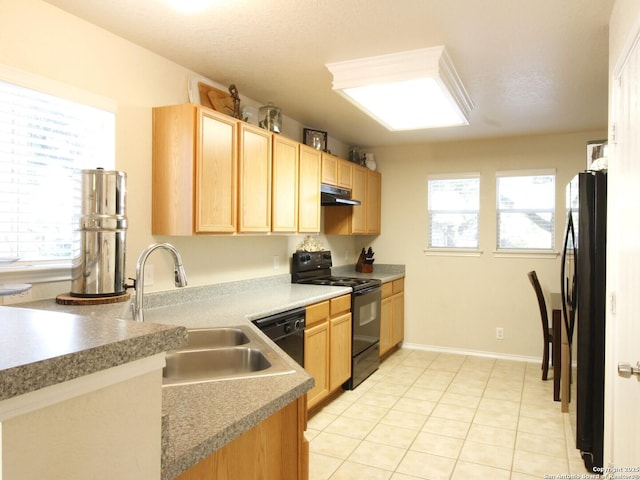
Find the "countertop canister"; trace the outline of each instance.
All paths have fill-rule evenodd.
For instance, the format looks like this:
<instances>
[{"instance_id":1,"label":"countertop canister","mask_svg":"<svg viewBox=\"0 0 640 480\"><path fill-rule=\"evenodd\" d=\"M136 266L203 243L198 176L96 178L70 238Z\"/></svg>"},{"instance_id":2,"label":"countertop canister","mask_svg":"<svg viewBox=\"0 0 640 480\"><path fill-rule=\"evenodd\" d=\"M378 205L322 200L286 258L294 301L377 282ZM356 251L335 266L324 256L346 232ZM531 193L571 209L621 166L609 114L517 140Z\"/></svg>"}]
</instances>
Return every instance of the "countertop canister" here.
<instances>
[{"instance_id":1,"label":"countertop canister","mask_svg":"<svg viewBox=\"0 0 640 480\"><path fill-rule=\"evenodd\" d=\"M125 294L125 261L127 220L125 212L126 196L126 174L121 171L111 171L98 168L93 170L82 170L82 207L79 225L79 231L81 235L81 249L74 261L71 295L77 297L103 297Z\"/></svg>"}]
</instances>

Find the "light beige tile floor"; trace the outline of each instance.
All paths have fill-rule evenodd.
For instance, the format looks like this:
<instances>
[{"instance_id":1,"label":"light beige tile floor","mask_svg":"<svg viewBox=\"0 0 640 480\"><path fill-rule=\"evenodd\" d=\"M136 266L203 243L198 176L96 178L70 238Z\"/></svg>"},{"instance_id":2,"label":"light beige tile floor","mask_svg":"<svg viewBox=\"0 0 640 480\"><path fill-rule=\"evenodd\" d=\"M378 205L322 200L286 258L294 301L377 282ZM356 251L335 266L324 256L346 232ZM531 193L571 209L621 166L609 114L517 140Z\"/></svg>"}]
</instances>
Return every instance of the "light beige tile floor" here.
<instances>
[{"instance_id":1,"label":"light beige tile floor","mask_svg":"<svg viewBox=\"0 0 640 480\"><path fill-rule=\"evenodd\" d=\"M528 363L480 357L401 349L385 360L379 370L354 390L344 392L310 419L306 435L310 442L310 480L377 480L471 480L475 479L516 480L540 479L547 475L587 473L574 446L567 415L561 414L559 402L552 401L553 380L541 381L540 363Z\"/></svg>"}]
</instances>

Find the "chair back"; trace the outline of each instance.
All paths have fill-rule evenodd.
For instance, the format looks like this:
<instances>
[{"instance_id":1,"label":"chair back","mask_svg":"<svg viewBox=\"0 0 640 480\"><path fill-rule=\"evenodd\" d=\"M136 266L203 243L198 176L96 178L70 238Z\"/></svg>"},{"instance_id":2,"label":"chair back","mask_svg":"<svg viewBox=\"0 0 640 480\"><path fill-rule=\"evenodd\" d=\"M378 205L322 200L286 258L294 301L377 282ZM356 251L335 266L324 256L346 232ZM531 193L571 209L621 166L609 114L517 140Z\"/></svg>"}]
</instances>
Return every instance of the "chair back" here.
<instances>
[{"instance_id":1,"label":"chair back","mask_svg":"<svg viewBox=\"0 0 640 480\"><path fill-rule=\"evenodd\" d=\"M535 271L531 271L528 273L528 277L535 291L537 298L542 322L543 332L548 332L549 325L547 308L546 303L542 289Z\"/></svg>"}]
</instances>

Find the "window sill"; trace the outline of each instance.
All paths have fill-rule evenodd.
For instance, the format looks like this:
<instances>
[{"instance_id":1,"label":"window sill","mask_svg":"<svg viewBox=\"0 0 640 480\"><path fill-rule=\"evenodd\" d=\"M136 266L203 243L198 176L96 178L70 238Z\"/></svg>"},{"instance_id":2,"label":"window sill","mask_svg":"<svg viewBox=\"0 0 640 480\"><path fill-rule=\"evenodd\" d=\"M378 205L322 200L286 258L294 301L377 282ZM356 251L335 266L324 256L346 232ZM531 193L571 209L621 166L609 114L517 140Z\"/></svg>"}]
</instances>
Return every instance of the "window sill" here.
<instances>
[{"instance_id":1,"label":"window sill","mask_svg":"<svg viewBox=\"0 0 640 480\"><path fill-rule=\"evenodd\" d=\"M58 264L56 265L23 265L4 268L0 268L0 283L41 283L63 281L71 280L71 264Z\"/></svg>"},{"instance_id":2,"label":"window sill","mask_svg":"<svg viewBox=\"0 0 640 480\"><path fill-rule=\"evenodd\" d=\"M523 250L515 249L513 250L498 250L493 252L493 256L496 258L535 258L540 259L542 258L555 259L561 254L557 251L541 250Z\"/></svg>"},{"instance_id":3,"label":"window sill","mask_svg":"<svg viewBox=\"0 0 640 480\"><path fill-rule=\"evenodd\" d=\"M425 255L430 256L445 256L468 257L477 257L481 256L483 252L477 249L455 248L427 248L423 250Z\"/></svg>"}]
</instances>

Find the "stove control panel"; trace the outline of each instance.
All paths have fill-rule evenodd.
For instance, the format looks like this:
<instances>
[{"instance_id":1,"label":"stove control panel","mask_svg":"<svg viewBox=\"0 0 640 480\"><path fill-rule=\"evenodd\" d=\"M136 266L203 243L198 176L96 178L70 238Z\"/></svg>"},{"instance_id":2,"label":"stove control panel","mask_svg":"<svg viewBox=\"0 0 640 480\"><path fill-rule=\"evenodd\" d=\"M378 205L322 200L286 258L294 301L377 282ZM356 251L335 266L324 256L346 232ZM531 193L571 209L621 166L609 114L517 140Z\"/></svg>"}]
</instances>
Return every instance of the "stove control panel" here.
<instances>
[{"instance_id":1,"label":"stove control panel","mask_svg":"<svg viewBox=\"0 0 640 480\"><path fill-rule=\"evenodd\" d=\"M292 264L293 270L298 272L314 270L324 268L330 268L332 265L331 251L320 251L318 252L295 252L293 255Z\"/></svg>"}]
</instances>

